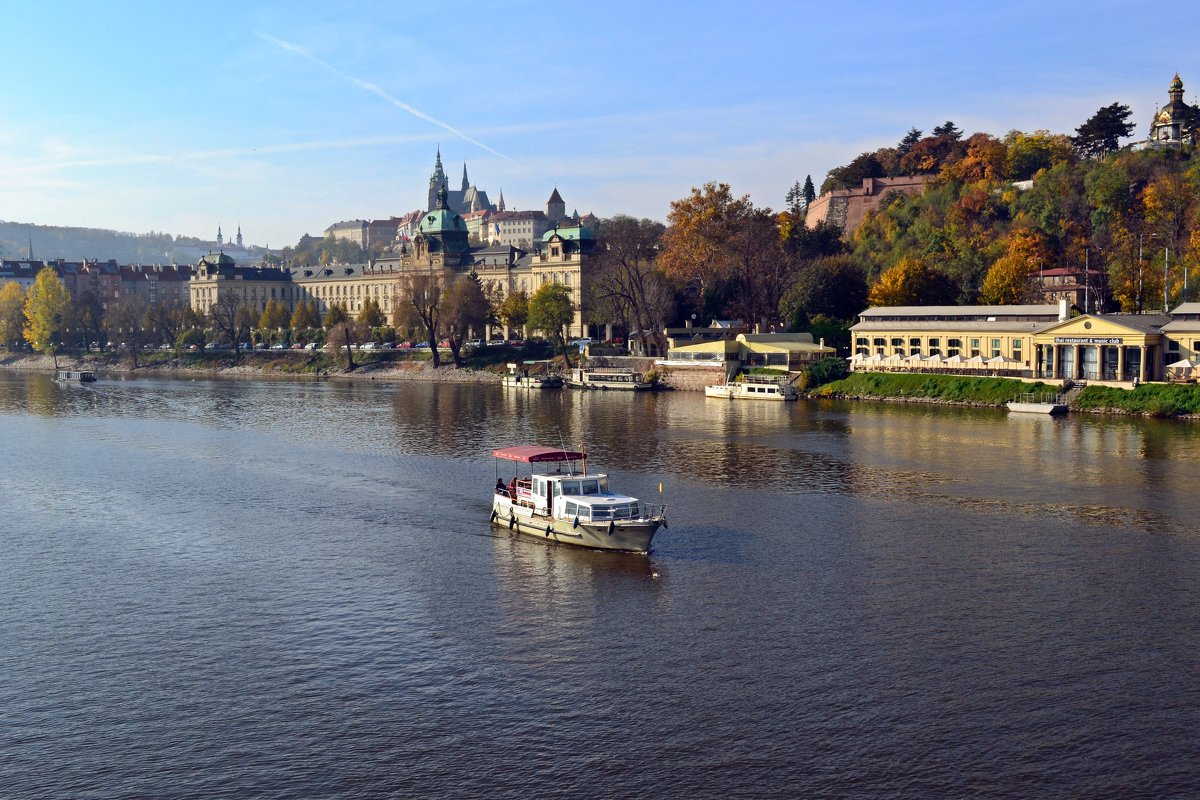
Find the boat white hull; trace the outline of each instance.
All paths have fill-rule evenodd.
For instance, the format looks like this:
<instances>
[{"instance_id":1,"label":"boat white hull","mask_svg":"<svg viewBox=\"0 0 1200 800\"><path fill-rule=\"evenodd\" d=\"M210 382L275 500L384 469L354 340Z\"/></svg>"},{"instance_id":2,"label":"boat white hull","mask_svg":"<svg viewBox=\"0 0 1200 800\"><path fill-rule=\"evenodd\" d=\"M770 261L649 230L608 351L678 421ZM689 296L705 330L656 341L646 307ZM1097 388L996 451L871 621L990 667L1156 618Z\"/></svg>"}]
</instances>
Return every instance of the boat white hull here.
<instances>
[{"instance_id":1,"label":"boat white hull","mask_svg":"<svg viewBox=\"0 0 1200 800\"><path fill-rule=\"evenodd\" d=\"M578 389L601 390L630 391L640 391L652 389L652 384L648 383L588 381L568 380L566 382L568 386Z\"/></svg>"},{"instance_id":2,"label":"boat white hull","mask_svg":"<svg viewBox=\"0 0 1200 800\"><path fill-rule=\"evenodd\" d=\"M522 377L518 379L512 376L503 376L502 385L509 388L532 390L551 389L561 388L563 384L561 378L532 378Z\"/></svg>"},{"instance_id":3,"label":"boat white hull","mask_svg":"<svg viewBox=\"0 0 1200 800\"><path fill-rule=\"evenodd\" d=\"M535 513L530 508L512 504L507 497L497 495L494 501L491 519L492 525L547 541L596 549L644 553L649 550L652 539L659 527L665 525L665 520L659 517L642 520L621 520L608 523L583 523L575 524L573 520L557 519Z\"/></svg>"},{"instance_id":4,"label":"boat white hull","mask_svg":"<svg viewBox=\"0 0 1200 800\"><path fill-rule=\"evenodd\" d=\"M738 388L722 385L710 385L705 387L705 396L726 399L737 400L773 401L780 402L797 400L798 396L795 392L782 394L776 391L760 393L749 393Z\"/></svg>"},{"instance_id":5,"label":"boat white hull","mask_svg":"<svg viewBox=\"0 0 1200 800\"><path fill-rule=\"evenodd\" d=\"M1020 402L1014 401L1007 404L1008 410L1014 412L1042 414L1058 414L1067 413L1068 407L1066 404L1060 403Z\"/></svg>"}]
</instances>

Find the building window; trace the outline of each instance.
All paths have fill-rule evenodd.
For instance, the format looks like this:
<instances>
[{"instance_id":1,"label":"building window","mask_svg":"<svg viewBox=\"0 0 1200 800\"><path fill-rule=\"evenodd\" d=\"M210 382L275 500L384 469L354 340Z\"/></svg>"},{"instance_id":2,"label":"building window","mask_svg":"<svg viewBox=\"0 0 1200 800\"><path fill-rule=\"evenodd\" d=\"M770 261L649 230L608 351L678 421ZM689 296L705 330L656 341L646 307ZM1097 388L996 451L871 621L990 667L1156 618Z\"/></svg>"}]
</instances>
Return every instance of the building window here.
<instances>
[{"instance_id":1,"label":"building window","mask_svg":"<svg viewBox=\"0 0 1200 800\"><path fill-rule=\"evenodd\" d=\"M991 339L991 358L1001 357L1001 339Z\"/></svg>"},{"instance_id":2,"label":"building window","mask_svg":"<svg viewBox=\"0 0 1200 800\"><path fill-rule=\"evenodd\" d=\"M929 338L929 355L932 356L941 354L940 342L940 338Z\"/></svg>"},{"instance_id":3,"label":"building window","mask_svg":"<svg viewBox=\"0 0 1200 800\"><path fill-rule=\"evenodd\" d=\"M1022 339L1013 339L1012 348L1013 359L1016 361L1022 361L1023 341Z\"/></svg>"},{"instance_id":4,"label":"building window","mask_svg":"<svg viewBox=\"0 0 1200 800\"><path fill-rule=\"evenodd\" d=\"M950 338L947 343L947 355L952 357L960 354L961 346L961 340L956 338Z\"/></svg>"},{"instance_id":5,"label":"building window","mask_svg":"<svg viewBox=\"0 0 1200 800\"><path fill-rule=\"evenodd\" d=\"M970 338L970 357L980 356L980 339L976 338Z\"/></svg>"}]
</instances>

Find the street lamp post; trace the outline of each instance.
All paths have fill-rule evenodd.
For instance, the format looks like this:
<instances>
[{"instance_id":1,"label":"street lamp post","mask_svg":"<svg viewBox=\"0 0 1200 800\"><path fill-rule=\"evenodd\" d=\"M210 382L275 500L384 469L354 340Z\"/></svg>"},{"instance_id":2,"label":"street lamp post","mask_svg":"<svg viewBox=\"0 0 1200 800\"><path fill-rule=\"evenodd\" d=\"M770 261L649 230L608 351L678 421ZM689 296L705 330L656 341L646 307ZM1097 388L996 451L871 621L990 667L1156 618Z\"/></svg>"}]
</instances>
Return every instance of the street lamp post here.
<instances>
[{"instance_id":1,"label":"street lamp post","mask_svg":"<svg viewBox=\"0 0 1200 800\"><path fill-rule=\"evenodd\" d=\"M1164 246L1164 285L1163 289L1164 293L1164 314L1169 313L1169 301L1168 297L1169 285L1169 280L1168 276L1169 270L1169 246Z\"/></svg>"}]
</instances>

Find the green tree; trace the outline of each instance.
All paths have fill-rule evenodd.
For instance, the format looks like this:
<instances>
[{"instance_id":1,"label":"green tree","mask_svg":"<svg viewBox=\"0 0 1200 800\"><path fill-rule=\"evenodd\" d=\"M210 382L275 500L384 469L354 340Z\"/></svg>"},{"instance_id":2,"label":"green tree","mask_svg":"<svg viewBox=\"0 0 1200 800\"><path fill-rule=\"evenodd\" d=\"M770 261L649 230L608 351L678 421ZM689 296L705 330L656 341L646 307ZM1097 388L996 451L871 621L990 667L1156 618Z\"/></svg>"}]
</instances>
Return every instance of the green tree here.
<instances>
[{"instance_id":1,"label":"green tree","mask_svg":"<svg viewBox=\"0 0 1200 800\"><path fill-rule=\"evenodd\" d=\"M57 351L60 344L64 322L68 317L69 294L53 269L45 266L37 275L34 284L27 290L24 310L26 321L23 336L34 348L52 356L57 369Z\"/></svg>"},{"instance_id":2,"label":"green tree","mask_svg":"<svg viewBox=\"0 0 1200 800\"><path fill-rule=\"evenodd\" d=\"M811 176L807 174L802 189L803 201L805 209L816 199L817 195Z\"/></svg>"},{"instance_id":3,"label":"green tree","mask_svg":"<svg viewBox=\"0 0 1200 800\"><path fill-rule=\"evenodd\" d=\"M523 335L522 331L528 318L529 298L524 290L518 290L505 296L498 309L498 315L503 324L519 335Z\"/></svg>"},{"instance_id":4,"label":"green tree","mask_svg":"<svg viewBox=\"0 0 1200 800\"><path fill-rule=\"evenodd\" d=\"M529 315L528 324L534 329L546 333L556 344L558 349L563 352L567 367L571 366L570 357L567 351L564 330L574 319L575 311L569 291L566 287L556 283L548 283L541 287L529 300Z\"/></svg>"},{"instance_id":5,"label":"green tree","mask_svg":"<svg viewBox=\"0 0 1200 800\"><path fill-rule=\"evenodd\" d=\"M1076 135L1073 139L1074 145L1081 156L1091 158L1104 155L1119 149L1119 139L1130 137L1135 129L1134 124L1128 121L1132 113L1128 106L1115 102L1100 109L1082 125L1076 129Z\"/></svg>"},{"instance_id":6,"label":"green tree","mask_svg":"<svg viewBox=\"0 0 1200 800\"><path fill-rule=\"evenodd\" d=\"M301 301L297 304L290 321L290 327L295 330L300 330L316 328L320 325L320 319L315 300L311 298Z\"/></svg>"},{"instance_id":7,"label":"green tree","mask_svg":"<svg viewBox=\"0 0 1200 800\"><path fill-rule=\"evenodd\" d=\"M349 315L344 306L338 303L333 303L328 308L325 316L323 320L323 325L328 328L331 328L339 323L349 320Z\"/></svg>"},{"instance_id":8,"label":"green tree","mask_svg":"<svg viewBox=\"0 0 1200 800\"><path fill-rule=\"evenodd\" d=\"M363 306L357 317L357 321L371 328L379 327L385 325L386 319L377 300L372 296L368 296L364 301Z\"/></svg>"},{"instance_id":9,"label":"green tree","mask_svg":"<svg viewBox=\"0 0 1200 800\"><path fill-rule=\"evenodd\" d=\"M785 197L785 203L788 211L794 215L801 215L806 204L804 198L804 191L799 181L796 181L788 191Z\"/></svg>"},{"instance_id":10,"label":"green tree","mask_svg":"<svg viewBox=\"0 0 1200 800\"><path fill-rule=\"evenodd\" d=\"M895 266L883 273L878 281L870 290L868 301L871 306L945 305L954 304L958 288L938 269L918 259L909 257L903 259Z\"/></svg>"},{"instance_id":11,"label":"green tree","mask_svg":"<svg viewBox=\"0 0 1200 800\"><path fill-rule=\"evenodd\" d=\"M952 121L947 120L946 122L933 128L931 134L935 137L946 137L953 141L961 140L962 132Z\"/></svg>"},{"instance_id":12,"label":"green tree","mask_svg":"<svg viewBox=\"0 0 1200 800\"><path fill-rule=\"evenodd\" d=\"M844 255L824 258L806 262L800 269L796 280L785 293L780 302L780 314L786 320L798 320L797 311L803 311L806 318L821 315L841 320L853 319L866 305L868 293L866 278L849 257Z\"/></svg>"},{"instance_id":13,"label":"green tree","mask_svg":"<svg viewBox=\"0 0 1200 800\"><path fill-rule=\"evenodd\" d=\"M920 129L912 127L905 135L897 146L898 157L902 158L910 152L917 142L921 140L923 133Z\"/></svg>"},{"instance_id":14,"label":"green tree","mask_svg":"<svg viewBox=\"0 0 1200 800\"><path fill-rule=\"evenodd\" d=\"M25 294L20 284L14 281L9 281L0 286L0 345L6 349L12 350L19 345L22 339L22 330L25 324L24 308L25 302Z\"/></svg>"},{"instance_id":15,"label":"green tree","mask_svg":"<svg viewBox=\"0 0 1200 800\"><path fill-rule=\"evenodd\" d=\"M264 332L268 332L275 331L286 326L288 322L288 317L286 308L282 302L278 302L273 298L268 301L266 306L262 312L257 323L257 327Z\"/></svg>"}]
</instances>

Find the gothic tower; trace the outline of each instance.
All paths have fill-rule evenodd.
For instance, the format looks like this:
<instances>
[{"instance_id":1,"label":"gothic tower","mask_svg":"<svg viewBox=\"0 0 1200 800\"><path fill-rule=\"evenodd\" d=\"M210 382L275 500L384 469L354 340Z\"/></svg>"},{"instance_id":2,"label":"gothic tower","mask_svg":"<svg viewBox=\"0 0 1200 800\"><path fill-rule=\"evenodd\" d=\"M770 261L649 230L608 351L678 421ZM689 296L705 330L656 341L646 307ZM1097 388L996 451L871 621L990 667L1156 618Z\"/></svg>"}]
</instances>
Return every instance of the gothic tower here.
<instances>
[{"instance_id":1,"label":"gothic tower","mask_svg":"<svg viewBox=\"0 0 1200 800\"><path fill-rule=\"evenodd\" d=\"M446 176L444 172L440 156L440 145L438 145L434 169L431 175L429 182L427 205L427 212L435 209L437 204L438 192L446 187Z\"/></svg>"}]
</instances>

